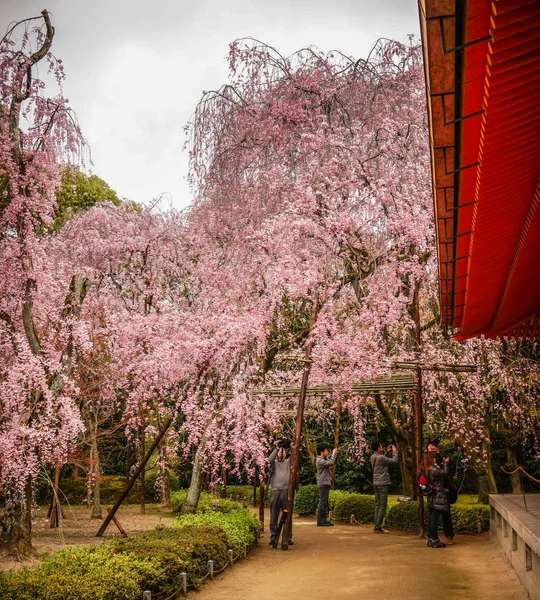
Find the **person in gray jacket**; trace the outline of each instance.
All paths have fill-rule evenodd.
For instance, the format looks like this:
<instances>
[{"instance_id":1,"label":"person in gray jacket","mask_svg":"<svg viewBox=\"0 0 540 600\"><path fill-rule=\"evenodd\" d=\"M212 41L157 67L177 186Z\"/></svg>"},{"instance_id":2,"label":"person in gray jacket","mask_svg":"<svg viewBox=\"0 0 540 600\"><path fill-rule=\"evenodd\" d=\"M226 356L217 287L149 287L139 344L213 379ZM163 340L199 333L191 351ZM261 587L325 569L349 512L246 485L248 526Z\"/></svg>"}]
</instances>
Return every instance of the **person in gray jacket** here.
<instances>
[{"instance_id":1,"label":"person in gray jacket","mask_svg":"<svg viewBox=\"0 0 540 600\"><path fill-rule=\"evenodd\" d=\"M279 440L276 447L269 457L271 474L270 481L271 490L270 501L270 536L269 545L277 547L279 526L278 524L280 513L286 512L288 497L288 489L291 465L291 458L287 451L290 446L290 442L283 440ZM293 545L292 536L292 522L289 541L289 545Z\"/></svg>"},{"instance_id":2,"label":"person in gray jacket","mask_svg":"<svg viewBox=\"0 0 540 600\"><path fill-rule=\"evenodd\" d=\"M328 504L329 493L332 482L332 468L337 459L337 448L332 449L332 457L328 458L329 453L328 448L325 444L318 444L317 449L318 455L316 461L317 481L319 492L319 502L317 514L317 526L333 526L333 523L327 520Z\"/></svg>"},{"instance_id":3,"label":"person in gray jacket","mask_svg":"<svg viewBox=\"0 0 540 600\"><path fill-rule=\"evenodd\" d=\"M373 484L375 496L374 533L388 533L390 532L382 527L386 511L388 498L389 487L391 482L387 466L398 462L398 454L396 446L392 445L388 445L387 452L392 452L392 458L386 456L380 443L376 443L374 447L375 451L370 459L373 471Z\"/></svg>"}]
</instances>

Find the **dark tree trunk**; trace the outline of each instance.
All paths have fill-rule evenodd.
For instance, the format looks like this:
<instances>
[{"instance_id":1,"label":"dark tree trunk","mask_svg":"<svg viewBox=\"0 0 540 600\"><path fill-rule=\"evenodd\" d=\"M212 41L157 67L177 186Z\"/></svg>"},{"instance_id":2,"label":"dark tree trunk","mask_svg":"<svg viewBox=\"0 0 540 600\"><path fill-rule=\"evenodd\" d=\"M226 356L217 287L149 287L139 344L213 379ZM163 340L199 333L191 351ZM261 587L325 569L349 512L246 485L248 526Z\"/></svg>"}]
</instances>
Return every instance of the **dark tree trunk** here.
<instances>
[{"instance_id":1,"label":"dark tree trunk","mask_svg":"<svg viewBox=\"0 0 540 600\"><path fill-rule=\"evenodd\" d=\"M166 508L170 508L170 499L171 493L169 476L170 474L169 466L167 461L165 444L162 442L159 446L159 459L158 463L159 467L160 489L160 495L161 505Z\"/></svg>"},{"instance_id":2,"label":"dark tree trunk","mask_svg":"<svg viewBox=\"0 0 540 600\"><path fill-rule=\"evenodd\" d=\"M409 459L407 455L407 448L402 446L398 446L399 455L398 456L402 477L402 492L404 496L413 497L414 493L413 486L413 478L410 466Z\"/></svg>"},{"instance_id":3,"label":"dark tree trunk","mask_svg":"<svg viewBox=\"0 0 540 600\"><path fill-rule=\"evenodd\" d=\"M523 492L522 481L519 471L510 475L512 487L512 493L521 495ZM518 466L518 462L516 454L516 449L513 447L507 449L507 464L513 472Z\"/></svg>"},{"instance_id":4,"label":"dark tree trunk","mask_svg":"<svg viewBox=\"0 0 540 600\"><path fill-rule=\"evenodd\" d=\"M91 518L99 519L103 518L101 505L100 502L100 466L99 453L97 441L97 421L95 424L94 434L91 441L91 470L90 474L92 502L92 509Z\"/></svg>"},{"instance_id":5,"label":"dark tree trunk","mask_svg":"<svg viewBox=\"0 0 540 600\"><path fill-rule=\"evenodd\" d=\"M140 514L145 515L145 472L146 468L143 464L143 467L140 477ZM141 437L141 456L145 456L145 423L143 418L142 422Z\"/></svg>"},{"instance_id":6,"label":"dark tree trunk","mask_svg":"<svg viewBox=\"0 0 540 600\"><path fill-rule=\"evenodd\" d=\"M59 465L55 465L55 471L53 485L53 494L50 508L49 512L50 522L50 528L55 528L59 526L60 512L59 489L59 485L61 473L61 469Z\"/></svg>"},{"instance_id":7,"label":"dark tree trunk","mask_svg":"<svg viewBox=\"0 0 540 600\"><path fill-rule=\"evenodd\" d=\"M8 554L20 558L31 556L35 551L31 543L32 507L33 496L31 479L28 478L25 488L25 503L10 500L6 501L6 505L0 538L0 544L3 549L7 550Z\"/></svg>"},{"instance_id":8,"label":"dark tree trunk","mask_svg":"<svg viewBox=\"0 0 540 600\"><path fill-rule=\"evenodd\" d=\"M221 492L221 497L226 499L227 495L227 471L225 467L222 467L222 478L223 482Z\"/></svg>"},{"instance_id":9,"label":"dark tree trunk","mask_svg":"<svg viewBox=\"0 0 540 600\"><path fill-rule=\"evenodd\" d=\"M414 496L413 480L414 466L409 459L409 451L412 449L414 461L415 443L415 436L410 433L415 430L407 420L407 416L398 399L396 399L397 409L394 414L387 403L383 398L381 394L377 393L374 397L376 405L386 424L392 432L398 451L398 459L400 466L402 478L402 493L407 496Z\"/></svg>"}]
</instances>

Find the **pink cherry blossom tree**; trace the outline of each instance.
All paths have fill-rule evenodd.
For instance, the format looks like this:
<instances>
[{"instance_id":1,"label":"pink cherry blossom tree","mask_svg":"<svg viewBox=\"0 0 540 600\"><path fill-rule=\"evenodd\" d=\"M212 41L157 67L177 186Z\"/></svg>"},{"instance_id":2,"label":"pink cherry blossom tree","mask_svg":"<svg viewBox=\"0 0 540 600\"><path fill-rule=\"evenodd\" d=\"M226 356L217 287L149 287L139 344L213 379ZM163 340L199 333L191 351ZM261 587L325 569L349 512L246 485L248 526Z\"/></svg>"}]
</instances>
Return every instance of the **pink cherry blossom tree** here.
<instances>
[{"instance_id":1,"label":"pink cherry blossom tree","mask_svg":"<svg viewBox=\"0 0 540 600\"><path fill-rule=\"evenodd\" d=\"M269 333L280 318L286 299L301 305L320 298L321 308L314 334L315 358L311 373L313 383L331 383L347 387L352 381L390 374L393 361L483 361L474 342L455 345L439 327L436 258L422 61L419 46L380 42L367 61L356 61L337 52L325 54L310 47L287 58L265 44L250 39L233 42L230 53L231 81L217 91L203 95L190 128L192 181L199 196L191 216L193 227L207 251L200 258L221 289L206 292L227 311L232 301L244 315L251 314L259 333L251 347L263 365L267 365ZM410 398L373 398L404 451L414 444ZM279 350L301 351L306 337L289 330L273 359L263 378L278 385L298 383L301 370L279 362ZM423 399L429 403L431 419L444 429L445 407L455 388L448 379L440 375L428 377ZM345 404L357 423L358 447L362 448L364 419L370 399L349 396ZM456 376L468 390L466 406L476 405L490 395L485 385L475 385L476 375ZM465 411L455 410L451 433L461 436L471 428L470 443L478 433ZM253 356L242 386L262 377ZM408 493L412 490L411 464L407 478L405 461L401 464ZM319 400L316 409L325 414L324 400ZM248 395L239 405L256 402ZM276 411L289 409L283 400ZM515 413L511 401L505 409Z\"/></svg>"},{"instance_id":2,"label":"pink cherry blossom tree","mask_svg":"<svg viewBox=\"0 0 540 600\"><path fill-rule=\"evenodd\" d=\"M202 97L192 127L192 174L200 199L193 212L202 214L205 234L243 259L242 278L231 281L256 292L254 309L266 330L278 317L285 298L310 304L317 295L322 305L315 332L317 358L312 371L312 380L345 385L359 377L373 377L390 372L389 355L398 352L392 338L398 336L404 345L413 346L407 327L414 332L416 323L406 309L412 302L414 284L422 278L433 240L426 129L424 115L422 65L418 46L381 43L368 61L355 61L336 52L325 55L310 48L285 59L276 50L253 40L241 40L230 46L231 83ZM277 381L298 381L300 371L292 369L267 374ZM305 336L289 340L288 349L301 349ZM250 310L246 294L241 309ZM258 348L264 358L264 347Z\"/></svg>"},{"instance_id":3,"label":"pink cherry blossom tree","mask_svg":"<svg viewBox=\"0 0 540 600\"><path fill-rule=\"evenodd\" d=\"M61 90L63 75L62 65L50 52L55 32L46 10L39 17L25 20L11 25L0 43L0 250L0 317L2 362L0 380L0 455L0 488L7 501L1 540L12 552L24 554L30 551L32 489L42 465L62 463L71 443L82 427L73 399L72 372L78 344L84 336L78 325L80 312L87 290L87 281L75 273L57 275L47 268L42 239L38 234L42 225L51 224L54 214L55 192L60 176L60 163L80 156L84 144L75 120L63 96L46 97L44 82L36 76L36 66L43 61L47 63Z\"/></svg>"}]
</instances>

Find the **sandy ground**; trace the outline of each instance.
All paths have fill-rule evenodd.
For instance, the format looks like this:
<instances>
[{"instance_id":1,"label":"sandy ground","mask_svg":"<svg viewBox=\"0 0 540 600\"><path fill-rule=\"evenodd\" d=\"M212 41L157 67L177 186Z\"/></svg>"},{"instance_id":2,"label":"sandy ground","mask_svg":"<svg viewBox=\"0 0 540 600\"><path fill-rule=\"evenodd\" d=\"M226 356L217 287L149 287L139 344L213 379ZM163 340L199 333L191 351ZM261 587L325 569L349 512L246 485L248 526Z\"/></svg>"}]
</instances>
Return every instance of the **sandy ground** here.
<instances>
[{"instance_id":1,"label":"sandy ground","mask_svg":"<svg viewBox=\"0 0 540 600\"><path fill-rule=\"evenodd\" d=\"M268 546L268 530L261 536L260 546L252 551L246 559L235 564L232 570L227 570L203 586L200 591L189 591L188 596L193 600L273 600L278 597L294 600L396 600L413 600L442 597L446 600L460 599L475 600L526 600L528 595L487 534L479 536L461 535L456 536L456 545L442 549L427 548L425 541L413 535L400 532L392 532L387 535L374 534L371 527L340 524L327 528L317 528L314 519L296 517L294 521L294 544L286 552Z\"/></svg>"},{"instance_id":2,"label":"sandy ground","mask_svg":"<svg viewBox=\"0 0 540 600\"><path fill-rule=\"evenodd\" d=\"M0 570L17 569L23 566L31 566L39 561L39 556L46 552L50 552L70 546L94 544L98 545L120 534L114 523L110 524L105 533L101 538L95 536L104 520L90 519L91 510L84 506L64 506L65 518L60 519L60 526L54 529L50 528L49 521L46 517L48 507L41 507L35 511L33 523L32 542L37 554L35 559L22 563L8 557L0 557ZM142 532L156 527L160 525L167 525L176 521L173 513L160 508L156 504L147 505L145 515L140 515L140 505L131 504L127 506L123 505L116 514L117 519L128 535ZM104 519L107 513L105 506L103 510Z\"/></svg>"}]
</instances>

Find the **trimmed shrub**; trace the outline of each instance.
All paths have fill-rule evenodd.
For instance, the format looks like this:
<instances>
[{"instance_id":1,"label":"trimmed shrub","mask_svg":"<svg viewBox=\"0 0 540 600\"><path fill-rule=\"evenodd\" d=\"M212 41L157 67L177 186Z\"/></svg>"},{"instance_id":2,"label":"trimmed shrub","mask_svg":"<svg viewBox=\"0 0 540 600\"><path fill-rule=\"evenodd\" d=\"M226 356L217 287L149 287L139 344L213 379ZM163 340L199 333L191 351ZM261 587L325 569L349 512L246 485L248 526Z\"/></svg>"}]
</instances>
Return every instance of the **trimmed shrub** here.
<instances>
[{"instance_id":1,"label":"trimmed shrub","mask_svg":"<svg viewBox=\"0 0 540 600\"><path fill-rule=\"evenodd\" d=\"M253 486L247 485L227 485L226 490L226 497L237 501L241 503L246 506L253 504ZM257 506L260 501L260 489L257 485L256 500ZM220 489L223 488L218 488L216 495L220 496ZM269 500L269 493L268 498Z\"/></svg>"},{"instance_id":2,"label":"trimmed shrub","mask_svg":"<svg viewBox=\"0 0 540 600\"><path fill-rule=\"evenodd\" d=\"M338 499L342 499L350 495L351 492L349 492L341 490L331 490L329 494L329 506L332 511L334 511L336 502Z\"/></svg>"},{"instance_id":3,"label":"trimmed shrub","mask_svg":"<svg viewBox=\"0 0 540 600\"><path fill-rule=\"evenodd\" d=\"M205 492L201 492L197 509L197 512L216 511L214 512L228 513L241 507L239 503L228 498L223 499ZM171 494L171 510L175 513L180 513L183 505L187 497L188 490L181 490Z\"/></svg>"},{"instance_id":4,"label":"trimmed shrub","mask_svg":"<svg viewBox=\"0 0 540 600\"><path fill-rule=\"evenodd\" d=\"M314 484L310 484L308 485L300 486L295 495L294 510L298 515L307 515L314 514L317 510L319 499L319 495L318 486Z\"/></svg>"},{"instance_id":5,"label":"trimmed shrub","mask_svg":"<svg viewBox=\"0 0 540 600\"><path fill-rule=\"evenodd\" d=\"M213 559L216 569L226 566L228 560L227 549L232 548L235 555L239 555L255 541L261 523L245 509L236 509L225 514L213 511L180 517L178 524L171 527L157 529L124 539L118 539L106 546L92 546L65 549L45 558L39 566L32 570L26 568L16 572L0 573L0 599L5 600L140 600L143 590L147 589L157 594L169 596L180 588L180 572L186 572L189 583L197 583L206 576L208 560Z\"/></svg>"},{"instance_id":6,"label":"trimmed shrub","mask_svg":"<svg viewBox=\"0 0 540 600\"><path fill-rule=\"evenodd\" d=\"M187 525L192 526L213 525L222 528L225 532L227 539L228 548L232 548L235 555L243 553L247 547L251 546L256 540L257 533L261 525L259 520L246 509L238 509L225 514L213 511L209 511L198 513L194 515L184 515L178 518L178 526L182 527Z\"/></svg>"},{"instance_id":7,"label":"trimmed shrub","mask_svg":"<svg viewBox=\"0 0 540 600\"><path fill-rule=\"evenodd\" d=\"M489 530L490 518L490 512L489 505L473 505L463 506L456 504L451 507L452 518L455 531L474 533L484 532Z\"/></svg>"},{"instance_id":8,"label":"trimmed shrub","mask_svg":"<svg viewBox=\"0 0 540 600\"><path fill-rule=\"evenodd\" d=\"M76 477L74 478L68 478L61 480L60 485L61 496L59 501L73 504L86 504L87 500L87 477ZM102 504L113 504L119 497L125 489L126 485L126 478L123 476L103 476L101 479L100 492L100 499ZM136 493L132 489L131 496Z\"/></svg>"},{"instance_id":9,"label":"trimmed shrub","mask_svg":"<svg viewBox=\"0 0 540 600\"><path fill-rule=\"evenodd\" d=\"M152 560L158 563L166 574L166 579L147 582L147 589L155 593L162 592L168 588L172 591L179 589L181 584L180 573L186 572L188 581L194 583L201 580L206 574L208 560L213 560L217 570L227 564L227 537L223 528L212 525L201 526L163 527L135 536L115 541L112 545L114 552L129 553L139 560Z\"/></svg>"},{"instance_id":10,"label":"trimmed shrub","mask_svg":"<svg viewBox=\"0 0 540 600\"><path fill-rule=\"evenodd\" d=\"M411 501L407 502L399 502L390 506L387 511L385 522L387 526L398 529L409 530L414 530L418 531L418 505L416 501ZM427 520L428 511L426 505L425 516Z\"/></svg>"},{"instance_id":11,"label":"trimmed shrub","mask_svg":"<svg viewBox=\"0 0 540 600\"><path fill-rule=\"evenodd\" d=\"M42 563L34 569L25 568L19 571L3 573L1 587L3 600L115 600L138 599L147 585L152 585L156 582L166 580L166 572L155 559L138 559L130 553L114 554L110 546L97 547L87 546L75 549L70 548L56 552L51 556L45 557Z\"/></svg>"},{"instance_id":12,"label":"trimmed shrub","mask_svg":"<svg viewBox=\"0 0 540 600\"><path fill-rule=\"evenodd\" d=\"M213 502L210 506L205 507L205 510L211 510L219 512L225 514L227 514L242 507L242 505L238 502L229 498L215 498Z\"/></svg>"},{"instance_id":13,"label":"trimmed shrub","mask_svg":"<svg viewBox=\"0 0 540 600\"><path fill-rule=\"evenodd\" d=\"M489 505L456 504L451 506L451 511L454 531L471 533L475 534L489 530ZM397 529L414 530L418 530L418 508L416 502L410 501L411 502L397 503L389 506L386 517L386 524ZM429 512L427 503L425 503L425 513L426 525ZM439 528L443 527L439 520Z\"/></svg>"},{"instance_id":14,"label":"trimmed shrub","mask_svg":"<svg viewBox=\"0 0 540 600\"><path fill-rule=\"evenodd\" d=\"M374 515L375 501L373 496L352 493L348 494L339 495L335 498L335 502L333 510L334 516L337 521L349 522L352 514L358 522L363 523L373 522Z\"/></svg>"}]
</instances>

